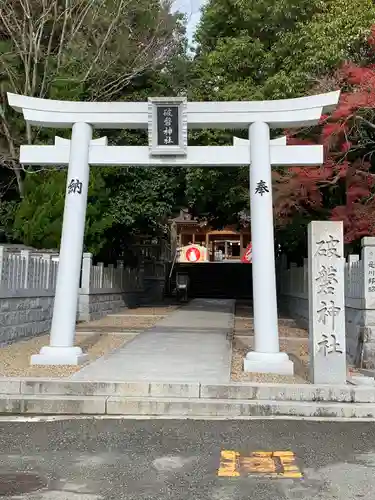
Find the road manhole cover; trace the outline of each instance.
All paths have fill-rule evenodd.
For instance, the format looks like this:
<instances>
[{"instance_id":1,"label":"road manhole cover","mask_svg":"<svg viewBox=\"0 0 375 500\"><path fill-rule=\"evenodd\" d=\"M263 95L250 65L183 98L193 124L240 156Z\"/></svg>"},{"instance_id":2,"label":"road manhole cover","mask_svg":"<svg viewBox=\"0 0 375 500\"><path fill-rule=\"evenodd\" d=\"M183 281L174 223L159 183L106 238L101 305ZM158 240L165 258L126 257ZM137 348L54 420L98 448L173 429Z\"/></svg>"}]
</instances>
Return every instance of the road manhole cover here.
<instances>
[{"instance_id":1,"label":"road manhole cover","mask_svg":"<svg viewBox=\"0 0 375 500\"><path fill-rule=\"evenodd\" d=\"M47 482L41 477L36 474L26 473L0 473L0 496L16 495L33 492L47 486Z\"/></svg>"}]
</instances>

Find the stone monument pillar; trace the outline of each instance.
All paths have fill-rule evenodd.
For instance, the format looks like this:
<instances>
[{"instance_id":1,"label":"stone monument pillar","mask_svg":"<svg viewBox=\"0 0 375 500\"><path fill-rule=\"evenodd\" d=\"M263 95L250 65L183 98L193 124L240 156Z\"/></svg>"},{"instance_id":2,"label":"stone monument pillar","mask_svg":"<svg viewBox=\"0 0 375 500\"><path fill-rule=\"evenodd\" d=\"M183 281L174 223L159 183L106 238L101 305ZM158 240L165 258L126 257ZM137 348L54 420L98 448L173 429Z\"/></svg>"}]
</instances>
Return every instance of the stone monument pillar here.
<instances>
[{"instance_id":1,"label":"stone monument pillar","mask_svg":"<svg viewBox=\"0 0 375 500\"><path fill-rule=\"evenodd\" d=\"M308 250L309 312L309 334L310 374L311 382L317 384L345 384L347 376L346 359L345 324L344 260L343 251L343 222L315 221L309 224L308 231Z\"/></svg>"}]
</instances>

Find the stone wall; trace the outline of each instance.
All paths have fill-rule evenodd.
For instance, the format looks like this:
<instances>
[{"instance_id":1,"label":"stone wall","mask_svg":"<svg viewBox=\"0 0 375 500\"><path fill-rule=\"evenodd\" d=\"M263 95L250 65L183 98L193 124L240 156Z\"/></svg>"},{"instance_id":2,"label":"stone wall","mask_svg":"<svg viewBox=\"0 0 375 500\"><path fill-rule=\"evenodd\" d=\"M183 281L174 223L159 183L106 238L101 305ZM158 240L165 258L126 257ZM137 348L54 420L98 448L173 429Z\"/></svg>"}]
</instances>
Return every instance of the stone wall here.
<instances>
[{"instance_id":1,"label":"stone wall","mask_svg":"<svg viewBox=\"0 0 375 500\"><path fill-rule=\"evenodd\" d=\"M346 349L348 361L356 365L361 364L369 368L375 368L375 237L364 237L362 241L362 248L361 255L349 255L345 267L345 319ZM297 320L302 327L308 327L309 310L308 303L308 284L307 261L299 269L295 264L291 264L289 270L283 261L278 272L278 279L280 307L292 317Z\"/></svg>"},{"instance_id":2,"label":"stone wall","mask_svg":"<svg viewBox=\"0 0 375 500\"><path fill-rule=\"evenodd\" d=\"M18 252L9 252L5 247L0 245L0 345L10 343L22 338L31 337L49 331L51 326L58 265L58 259L53 255L25 250ZM88 321L98 319L108 314L116 312L125 307L132 308L142 304L162 301L167 267L164 261L151 261L146 269L136 269L124 268L123 263L118 261L117 266L98 264L94 267L92 254L84 253L82 264L81 287L79 291L77 317L77 321Z\"/></svg>"},{"instance_id":3,"label":"stone wall","mask_svg":"<svg viewBox=\"0 0 375 500\"><path fill-rule=\"evenodd\" d=\"M120 290L109 289L105 290L90 291L90 293L85 293L82 289L79 296L78 311L78 321L90 321L99 319L109 314L117 312L123 308L126 307L132 308L137 306L140 300L139 293L135 292L123 292Z\"/></svg>"},{"instance_id":4,"label":"stone wall","mask_svg":"<svg viewBox=\"0 0 375 500\"><path fill-rule=\"evenodd\" d=\"M0 345L8 344L20 339L30 337L49 332L52 320L54 297L54 290L45 291L24 289L13 291L0 291ZM160 278L145 280L148 284L147 289L140 289L132 291L122 291L116 288L92 290L79 289L77 321L89 321L99 319L109 314L117 312L125 307L133 308L143 304L148 304L161 301L163 297L164 280Z\"/></svg>"},{"instance_id":5,"label":"stone wall","mask_svg":"<svg viewBox=\"0 0 375 500\"><path fill-rule=\"evenodd\" d=\"M0 293L0 345L4 345L23 338L31 337L50 331L53 311L54 293L47 292L27 290L12 293L8 291ZM78 311L77 320L82 321L88 321L98 319L108 314L117 312L124 307L134 308L139 302L140 298L138 293L125 293L111 289L91 292L88 294L80 292L78 303Z\"/></svg>"},{"instance_id":6,"label":"stone wall","mask_svg":"<svg viewBox=\"0 0 375 500\"><path fill-rule=\"evenodd\" d=\"M364 365L368 368L375 368L375 310L371 309L365 309L350 307L345 307L346 323L346 345L348 357L350 361L356 364L360 364L362 359Z\"/></svg>"},{"instance_id":7,"label":"stone wall","mask_svg":"<svg viewBox=\"0 0 375 500\"><path fill-rule=\"evenodd\" d=\"M355 364L359 363L362 356L368 367L375 367L375 342L371 339L375 339L375 311L346 306L345 311L346 347L348 361ZM309 307L307 298L281 295L280 300L280 305L281 309L289 314L298 324L302 328L308 328L309 316ZM364 347L363 354L361 354L362 342L364 341Z\"/></svg>"},{"instance_id":8,"label":"stone wall","mask_svg":"<svg viewBox=\"0 0 375 500\"><path fill-rule=\"evenodd\" d=\"M295 319L298 325L302 328L308 328L309 314L308 299L304 297L300 296L289 296L281 295L280 300L280 309L284 312L289 314L291 318Z\"/></svg>"},{"instance_id":9,"label":"stone wall","mask_svg":"<svg viewBox=\"0 0 375 500\"><path fill-rule=\"evenodd\" d=\"M18 339L37 335L47 331L50 329L52 317L54 296L53 293L36 291L28 290L13 292L5 292L0 293L0 345L8 344Z\"/></svg>"}]
</instances>

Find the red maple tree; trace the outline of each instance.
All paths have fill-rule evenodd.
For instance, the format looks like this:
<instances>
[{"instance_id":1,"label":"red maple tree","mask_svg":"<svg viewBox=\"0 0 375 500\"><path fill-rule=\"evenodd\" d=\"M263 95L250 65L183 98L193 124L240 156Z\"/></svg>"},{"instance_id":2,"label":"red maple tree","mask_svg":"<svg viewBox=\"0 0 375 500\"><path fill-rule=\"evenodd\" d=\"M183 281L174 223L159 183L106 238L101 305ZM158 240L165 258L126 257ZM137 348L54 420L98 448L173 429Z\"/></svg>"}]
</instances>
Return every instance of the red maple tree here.
<instances>
[{"instance_id":1,"label":"red maple tree","mask_svg":"<svg viewBox=\"0 0 375 500\"><path fill-rule=\"evenodd\" d=\"M323 79L316 91L323 92L331 90L342 89L339 105L331 115L322 117L318 126L294 132L286 131L289 144L324 144L325 162L322 167L297 167L274 171L275 212L280 226L290 223L297 213L309 219L321 219L344 220L345 242L352 242L366 235L375 235L375 64L368 64L362 67L347 61L335 74ZM375 61L375 25L368 41Z\"/></svg>"}]
</instances>

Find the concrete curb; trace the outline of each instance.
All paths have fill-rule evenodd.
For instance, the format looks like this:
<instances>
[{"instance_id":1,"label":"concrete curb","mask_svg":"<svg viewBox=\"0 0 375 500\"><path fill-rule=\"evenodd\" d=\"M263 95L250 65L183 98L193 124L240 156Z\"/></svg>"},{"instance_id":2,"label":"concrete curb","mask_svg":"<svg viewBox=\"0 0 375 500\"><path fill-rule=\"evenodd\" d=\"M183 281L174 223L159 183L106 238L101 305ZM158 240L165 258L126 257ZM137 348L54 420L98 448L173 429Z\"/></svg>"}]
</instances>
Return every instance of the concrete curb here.
<instances>
[{"instance_id":1,"label":"concrete curb","mask_svg":"<svg viewBox=\"0 0 375 500\"><path fill-rule=\"evenodd\" d=\"M93 382L71 381L59 379L24 379L9 378L0 380L0 414L60 414L73 415L84 414L181 416L222 416L227 418L246 416L271 416L276 415L314 417L375 418L375 387L365 386L294 385L241 383L219 384L191 383L171 383L140 381L118 382Z\"/></svg>"},{"instance_id":2,"label":"concrete curb","mask_svg":"<svg viewBox=\"0 0 375 500\"><path fill-rule=\"evenodd\" d=\"M293 401L364 403L375 403L375 386L336 385L288 384L273 384L244 382L223 384L219 384L192 382L162 382L136 381L120 382L116 381L100 382L77 381L64 379L18 378L2 378L0 382L0 395L28 395L96 396L150 397L211 399Z\"/></svg>"},{"instance_id":3,"label":"concrete curb","mask_svg":"<svg viewBox=\"0 0 375 500\"><path fill-rule=\"evenodd\" d=\"M172 398L96 396L16 395L1 395L0 400L0 414L15 415L25 414L34 415L101 415L138 416L148 417L153 416L178 417L222 417L228 419L233 418L254 416L258 417L281 416L335 418L364 418L371 419L375 418L375 404L363 403L339 403L278 401L264 400L260 401L238 400L213 400L190 398Z\"/></svg>"},{"instance_id":4,"label":"concrete curb","mask_svg":"<svg viewBox=\"0 0 375 500\"><path fill-rule=\"evenodd\" d=\"M108 397L107 402L107 415L144 415L186 417L190 416L223 417L228 418L246 416L286 416L348 418L375 418L375 404L321 403L280 401L270 401L216 400L194 399L142 398L130 398Z\"/></svg>"}]
</instances>

